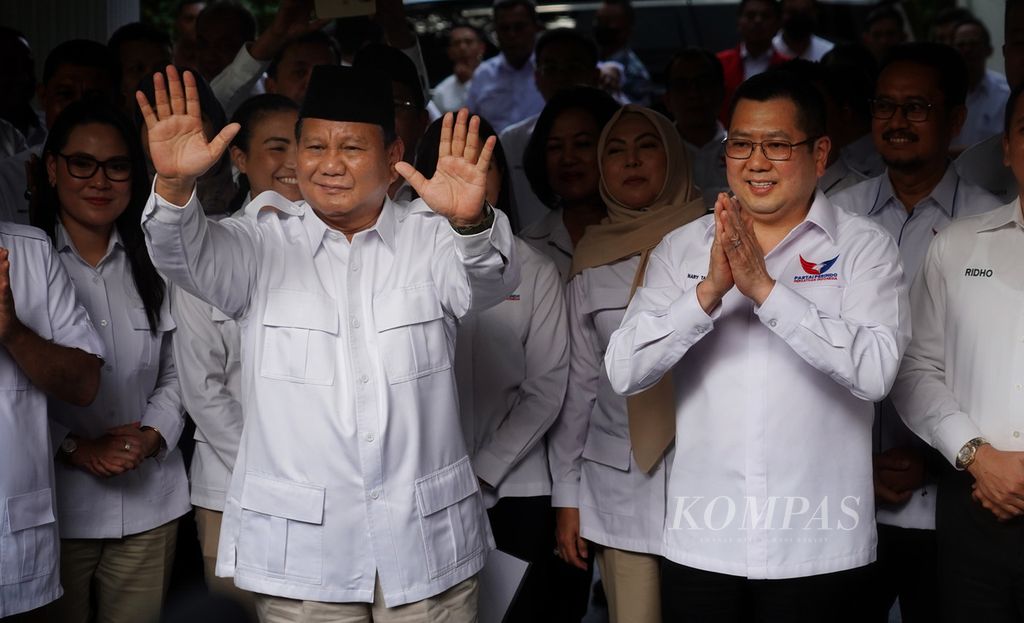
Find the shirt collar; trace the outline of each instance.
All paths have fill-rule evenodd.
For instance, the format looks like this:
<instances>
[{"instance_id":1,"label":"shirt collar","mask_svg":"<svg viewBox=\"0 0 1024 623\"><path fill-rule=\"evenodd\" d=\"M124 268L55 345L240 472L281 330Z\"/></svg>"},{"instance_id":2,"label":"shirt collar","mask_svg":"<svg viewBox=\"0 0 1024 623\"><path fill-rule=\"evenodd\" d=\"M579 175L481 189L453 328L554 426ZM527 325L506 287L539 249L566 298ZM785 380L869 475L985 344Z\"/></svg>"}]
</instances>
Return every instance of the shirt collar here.
<instances>
[{"instance_id":1,"label":"shirt collar","mask_svg":"<svg viewBox=\"0 0 1024 623\"><path fill-rule=\"evenodd\" d=\"M1014 225L1024 230L1024 215L1021 210L1020 198L1019 197L1012 202L1002 207L982 215L979 219L980 223L977 232L982 233L992 231Z\"/></svg>"},{"instance_id":2,"label":"shirt collar","mask_svg":"<svg viewBox=\"0 0 1024 623\"><path fill-rule=\"evenodd\" d=\"M532 53L527 61L522 67L517 69L511 65L503 52L500 55L501 61L501 65L506 71L513 72L520 72L528 70L532 75L536 68L535 65L535 53Z\"/></svg>"},{"instance_id":3,"label":"shirt collar","mask_svg":"<svg viewBox=\"0 0 1024 623\"><path fill-rule=\"evenodd\" d=\"M952 219L954 215L955 202L960 180L952 163L947 163L947 168L945 173L929 195L920 201L919 204L930 198ZM873 214L879 211L891 201L898 204L899 200L895 195L887 170L882 176L878 194L868 214Z\"/></svg>"},{"instance_id":4,"label":"shirt collar","mask_svg":"<svg viewBox=\"0 0 1024 623\"><path fill-rule=\"evenodd\" d=\"M571 257L573 253L573 247L571 239L562 219L562 208L549 211L542 219L519 234L521 238L533 240L547 240L557 248Z\"/></svg>"},{"instance_id":5,"label":"shirt collar","mask_svg":"<svg viewBox=\"0 0 1024 623\"><path fill-rule=\"evenodd\" d=\"M817 189L810 208L803 222L794 227L793 231L811 225L818 227L835 243L837 229L836 208L820 189ZM714 237L715 220L711 218L705 231L705 241Z\"/></svg>"},{"instance_id":6,"label":"shirt collar","mask_svg":"<svg viewBox=\"0 0 1024 623\"><path fill-rule=\"evenodd\" d=\"M58 253L70 252L80 258L81 256L63 225L58 218L56 223L55 232L55 247ZM119 232L116 227L112 229L107 249L101 262L105 261L116 248L125 249Z\"/></svg>"},{"instance_id":7,"label":"shirt collar","mask_svg":"<svg viewBox=\"0 0 1024 623\"><path fill-rule=\"evenodd\" d=\"M743 60L749 59L758 60L771 58L776 51L774 45L770 46L761 56L752 56L742 41L739 45L740 55Z\"/></svg>"}]
</instances>

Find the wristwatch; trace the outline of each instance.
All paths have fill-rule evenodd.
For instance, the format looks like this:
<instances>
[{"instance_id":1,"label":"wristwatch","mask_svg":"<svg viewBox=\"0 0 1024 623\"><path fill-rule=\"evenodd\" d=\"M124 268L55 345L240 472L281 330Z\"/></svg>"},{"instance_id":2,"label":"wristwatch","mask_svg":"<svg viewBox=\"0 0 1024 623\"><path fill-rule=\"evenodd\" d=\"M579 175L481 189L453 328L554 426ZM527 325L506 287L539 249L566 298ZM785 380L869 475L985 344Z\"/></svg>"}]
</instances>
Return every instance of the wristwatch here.
<instances>
[{"instance_id":1,"label":"wristwatch","mask_svg":"<svg viewBox=\"0 0 1024 623\"><path fill-rule=\"evenodd\" d=\"M480 223L463 227L452 225L453 230L460 235L465 236L477 234L486 231L493 225L495 218L493 206L485 199L483 208L484 218Z\"/></svg>"},{"instance_id":2,"label":"wristwatch","mask_svg":"<svg viewBox=\"0 0 1024 623\"><path fill-rule=\"evenodd\" d=\"M967 469L974 461L976 457L977 448L988 443L983 437L977 437L966 442L957 454L955 465L956 469L963 471Z\"/></svg>"},{"instance_id":3,"label":"wristwatch","mask_svg":"<svg viewBox=\"0 0 1024 623\"><path fill-rule=\"evenodd\" d=\"M69 456L78 450L78 445L76 440L68 436L61 442L60 446L60 450L65 456Z\"/></svg>"}]
</instances>

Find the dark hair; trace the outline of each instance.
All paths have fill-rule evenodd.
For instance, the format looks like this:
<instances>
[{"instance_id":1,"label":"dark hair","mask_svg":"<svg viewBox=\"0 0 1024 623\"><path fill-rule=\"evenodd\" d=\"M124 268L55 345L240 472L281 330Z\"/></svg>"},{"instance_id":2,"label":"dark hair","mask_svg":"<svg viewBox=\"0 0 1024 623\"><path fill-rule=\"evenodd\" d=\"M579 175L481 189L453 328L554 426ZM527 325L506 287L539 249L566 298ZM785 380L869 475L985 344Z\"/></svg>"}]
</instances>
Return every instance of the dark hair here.
<instances>
[{"instance_id":1,"label":"dark hair","mask_svg":"<svg viewBox=\"0 0 1024 623\"><path fill-rule=\"evenodd\" d=\"M975 18L974 14L968 9L961 7L949 7L936 13L930 22L930 27L934 28L935 26L961 22L973 19Z\"/></svg>"},{"instance_id":2,"label":"dark hair","mask_svg":"<svg viewBox=\"0 0 1024 623\"><path fill-rule=\"evenodd\" d=\"M771 6L777 16L781 16L782 10L779 0L740 0L737 10L737 14L741 14L745 8L747 4L753 1L757 1Z\"/></svg>"},{"instance_id":3,"label":"dark hair","mask_svg":"<svg viewBox=\"0 0 1024 623\"><path fill-rule=\"evenodd\" d=\"M506 10L521 6L526 8L532 20L537 21L536 4L531 0L496 0L493 4L493 12L495 16L499 10Z\"/></svg>"},{"instance_id":4,"label":"dark hair","mask_svg":"<svg viewBox=\"0 0 1024 623\"><path fill-rule=\"evenodd\" d=\"M677 62L686 61L697 61L705 63L710 69L717 86L724 87L724 72L722 64L717 55L704 48L688 47L676 53L671 59L667 65L665 71L665 86L668 87L671 76L671 71L673 67Z\"/></svg>"},{"instance_id":5,"label":"dark hair","mask_svg":"<svg viewBox=\"0 0 1024 623\"><path fill-rule=\"evenodd\" d=\"M178 2L174 15L179 16L184 9L188 6L195 4L203 3L206 0L182 0Z\"/></svg>"},{"instance_id":6,"label":"dark hair","mask_svg":"<svg viewBox=\"0 0 1024 623\"><path fill-rule=\"evenodd\" d=\"M195 79L202 115L210 120L215 134L220 132L227 123L226 115L219 101L214 94L209 84L198 72L180 66L176 68L182 77L185 71L189 71ZM153 82L153 75L143 77L138 86L138 90L142 92L151 105L155 107L155 94ZM134 105L133 118L137 127L141 129L145 125L140 108ZM165 86L167 83L166 69L164 69L159 72L164 76Z\"/></svg>"},{"instance_id":7,"label":"dark hair","mask_svg":"<svg viewBox=\"0 0 1024 623\"><path fill-rule=\"evenodd\" d=\"M798 75L783 69L776 68L752 77L741 84L737 90L730 106L729 117L732 118L738 102L744 99L759 102L766 102L777 99L786 99L792 102L797 110L796 126L810 137L820 137L826 135L826 112L825 103L822 96L816 87Z\"/></svg>"},{"instance_id":8,"label":"dark hair","mask_svg":"<svg viewBox=\"0 0 1024 623\"><path fill-rule=\"evenodd\" d=\"M1007 101L1006 105L1004 123L1004 136L1008 136L1011 130L1011 125L1015 108L1018 100L1024 92L1024 82L1022 82L1012 89Z\"/></svg>"},{"instance_id":9,"label":"dark hair","mask_svg":"<svg viewBox=\"0 0 1024 623\"><path fill-rule=\"evenodd\" d=\"M573 29L567 28L558 28L544 31L539 37L535 45L535 58L540 59L543 50L549 46L561 43L565 43L576 46L585 54L592 65L596 66L599 60L597 46L593 40Z\"/></svg>"},{"instance_id":10,"label":"dark hair","mask_svg":"<svg viewBox=\"0 0 1024 623\"><path fill-rule=\"evenodd\" d=\"M197 28L206 18L225 16L235 21L243 41L251 41L256 38L257 28L257 23L253 13L241 3L233 0L219 0L206 6L197 17Z\"/></svg>"},{"instance_id":11,"label":"dark hair","mask_svg":"<svg viewBox=\"0 0 1024 623\"><path fill-rule=\"evenodd\" d=\"M426 98L419 74L413 61L405 54L396 48L382 44L369 44L357 52L352 63L353 67L365 69L374 72L383 72L391 81L400 83L409 88L412 93L413 103L419 110L424 110L426 106Z\"/></svg>"},{"instance_id":12,"label":"dark hair","mask_svg":"<svg viewBox=\"0 0 1024 623\"><path fill-rule=\"evenodd\" d=\"M56 73L61 66L68 65L95 68L106 73L110 80L111 89L115 89L120 83L121 72L119 59L107 46L94 41L82 39L72 39L59 44L51 50L45 59L42 84L48 83Z\"/></svg>"},{"instance_id":13,"label":"dark hair","mask_svg":"<svg viewBox=\"0 0 1024 623\"><path fill-rule=\"evenodd\" d=\"M959 29L961 26L968 25L972 25L978 27L983 34L984 42L987 47L991 47L991 37L988 29L984 23L976 18L972 17L958 22L955 29Z\"/></svg>"},{"instance_id":14,"label":"dark hair","mask_svg":"<svg viewBox=\"0 0 1024 623\"><path fill-rule=\"evenodd\" d=\"M897 45L890 49L880 64L879 72L880 76L888 66L898 62L908 62L930 69L934 72L939 90L944 94L948 109L965 104L968 87L967 67L963 58L952 46L931 42L914 42Z\"/></svg>"},{"instance_id":15,"label":"dark hair","mask_svg":"<svg viewBox=\"0 0 1024 623\"><path fill-rule=\"evenodd\" d=\"M450 40L453 32L458 29L467 29L473 31L482 44L487 42L487 36L481 29L468 22L459 20L461 21L456 21L445 31L444 38L446 45L450 44Z\"/></svg>"},{"instance_id":16,"label":"dark hair","mask_svg":"<svg viewBox=\"0 0 1024 623\"><path fill-rule=\"evenodd\" d=\"M309 44L316 45L322 45L328 48L336 65L340 60L340 51L337 42L329 35L323 31L317 30L289 40L281 48L271 61L266 70L267 76L276 79L278 67L288 50L296 46Z\"/></svg>"},{"instance_id":17,"label":"dark hair","mask_svg":"<svg viewBox=\"0 0 1024 623\"><path fill-rule=\"evenodd\" d=\"M838 105L851 109L863 122L871 119L869 100L873 96L877 74L877 63L874 56L861 44L838 44L820 60L828 81L832 86Z\"/></svg>"},{"instance_id":18,"label":"dark hair","mask_svg":"<svg viewBox=\"0 0 1024 623\"><path fill-rule=\"evenodd\" d=\"M115 56L120 57L120 47L126 43L139 41L152 43L165 47L169 50L173 47L170 36L164 31L146 23L140 22L133 22L120 27L113 33L108 41L107 46Z\"/></svg>"},{"instance_id":19,"label":"dark hair","mask_svg":"<svg viewBox=\"0 0 1024 623\"><path fill-rule=\"evenodd\" d=\"M54 243L60 205L56 189L49 184L45 155L56 157L64 148L74 129L87 124L100 124L112 127L119 133L127 148L132 167L130 196L127 208L114 223L125 249L136 290L143 303L153 334L158 326L160 309L165 296L165 284L150 259L141 226L142 212L148 200L150 188L145 158L138 134L125 114L101 98L92 97L75 102L63 110L50 130L35 171L37 192L30 218L31 224L45 231Z\"/></svg>"},{"instance_id":20,"label":"dark hair","mask_svg":"<svg viewBox=\"0 0 1024 623\"><path fill-rule=\"evenodd\" d=\"M552 190L548 177L546 161L547 141L553 126L558 117L567 110L576 109L582 110L593 118L599 132L621 106L606 92L597 88L577 86L558 92L547 102L538 119L523 154L523 164L525 174L535 195L550 209L559 208L559 199Z\"/></svg>"},{"instance_id":21,"label":"dark hair","mask_svg":"<svg viewBox=\"0 0 1024 623\"><path fill-rule=\"evenodd\" d=\"M438 162L438 152L443 121L443 117L431 123L417 145L415 160L415 167L423 176L430 178L434 175ZM515 218L514 201L511 180L511 170L500 140L498 140L493 151L492 162L497 166L502 178L498 201L494 207L501 210L511 219ZM498 137L496 131L484 118L480 116L479 135L481 144L492 136Z\"/></svg>"},{"instance_id":22,"label":"dark hair","mask_svg":"<svg viewBox=\"0 0 1024 623\"><path fill-rule=\"evenodd\" d=\"M603 4L613 6L617 6L622 7L626 16L630 23L635 22L635 11L630 0L603 0Z\"/></svg>"},{"instance_id":23,"label":"dark hair","mask_svg":"<svg viewBox=\"0 0 1024 623\"><path fill-rule=\"evenodd\" d=\"M250 149L253 127L272 114L282 112L299 112L299 106L287 97L277 94L259 94L248 99L240 105L231 118L231 122L240 124L240 128L231 142L229 146L238 148L247 155ZM233 212L240 208L246 196L251 191L251 185L245 173L239 173L237 181L238 190L234 199L230 202L229 213Z\"/></svg>"},{"instance_id":24,"label":"dark hair","mask_svg":"<svg viewBox=\"0 0 1024 623\"><path fill-rule=\"evenodd\" d=\"M890 5L883 5L877 7L870 11L865 19L864 24L863 31L866 32L877 22L887 20L891 20L896 21L897 29L901 31L905 29L905 24L903 14Z\"/></svg>"}]
</instances>

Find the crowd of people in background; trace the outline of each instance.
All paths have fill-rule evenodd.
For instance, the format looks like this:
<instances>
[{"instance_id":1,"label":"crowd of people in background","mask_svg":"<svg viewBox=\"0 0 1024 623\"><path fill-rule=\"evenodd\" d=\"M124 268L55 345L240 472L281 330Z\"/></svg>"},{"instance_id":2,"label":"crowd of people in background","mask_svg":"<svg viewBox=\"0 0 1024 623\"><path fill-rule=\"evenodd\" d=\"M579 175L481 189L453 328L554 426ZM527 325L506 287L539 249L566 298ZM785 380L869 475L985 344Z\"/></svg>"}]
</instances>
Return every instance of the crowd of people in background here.
<instances>
[{"instance_id":1,"label":"crowd of people in background","mask_svg":"<svg viewBox=\"0 0 1024 623\"><path fill-rule=\"evenodd\" d=\"M915 37L900 2L884 2L866 12L856 42L822 37L817 0L739 0L733 47L712 51L681 42L666 66L649 70L631 45L641 34L630 0L601 0L590 31L546 27L533 0L493 0L493 35L459 21L446 31L450 75L431 75L400 0L377 0L373 21L315 19L311 0L283 0L265 29L239 1L178 2L173 35L141 21L117 27L106 43L74 38L49 49L37 80L31 42L15 28L0 25L0 552L0 621L150 623L165 617L174 559L191 550L210 594L189 621L475 621L483 608L478 575L493 547L531 563L504 621L578 623L599 603L612 623L886 621L895 607L904 621L1024 621L1024 315L1024 97L1024 0L1005 1L1003 75L986 67L995 49L987 25L965 8L944 9Z\"/></svg>"}]
</instances>

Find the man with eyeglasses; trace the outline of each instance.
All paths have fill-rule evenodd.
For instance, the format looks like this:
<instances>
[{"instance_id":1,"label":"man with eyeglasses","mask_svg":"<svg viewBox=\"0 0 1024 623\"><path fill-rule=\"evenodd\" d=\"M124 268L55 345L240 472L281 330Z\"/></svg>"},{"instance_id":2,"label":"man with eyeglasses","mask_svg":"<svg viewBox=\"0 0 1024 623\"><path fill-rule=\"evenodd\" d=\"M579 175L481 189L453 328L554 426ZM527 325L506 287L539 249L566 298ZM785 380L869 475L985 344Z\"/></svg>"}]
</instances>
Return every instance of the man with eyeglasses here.
<instances>
[{"instance_id":1,"label":"man with eyeglasses","mask_svg":"<svg viewBox=\"0 0 1024 623\"><path fill-rule=\"evenodd\" d=\"M486 60L476 69L465 103L472 113L477 114L488 120L498 133L515 123L541 112L545 102L534 82L535 63L534 48L537 35L544 30L537 16L534 0L494 0L494 25L500 50L499 54Z\"/></svg>"},{"instance_id":2,"label":"man with eyeglasses","mask_svg":"<svg viewBox=\"0 0 1024 623\"><path fill-rule=\"evenodd\" d=\"M832 202L855 213L867 216L890 233L897 244L904 264L904 285L908 288L919 271L932 238L956 219L989 211L1001 204L996 197L959 177L948 156L950 145L959 132L966 114L967 69L960 55L951 47L931 42L907 44L893 48L883 63L871 105L873 141L887 168L882 174L833 195ZM873 621L887 621L889 611L898 596L904 622L938 620L935 592L937 587L935 526L936 474L942 463L926 444L906 428L889 400L879 403L873 440L875 455L875 488L879 541L876 582L871 595L875 608Z\"/></svg>"},{"instance_id":3,"label":"man with eyeglasses","mask_svg":"<svg viewBox=\"0 0 1024 623\"><path fill-rule=\"evenodd\" d=\"M746 81L736 93L726 147L728 181L734 196L721 195L712 214L670 233L652 253L645 276L606 352L605 365L614 391L634 395L672 374L676 405L676 456L669 479L662 583L665 620L684 622L716 621L861 622L859 608L868 566L876 558L871 477L871 425L874 402L888 393L909 337L905 286L896 245L881 227L836 207L817 187L832 145L825 133L825 104L814 86L786 71L770 71Z\"/></svg>"}]
</instances>

